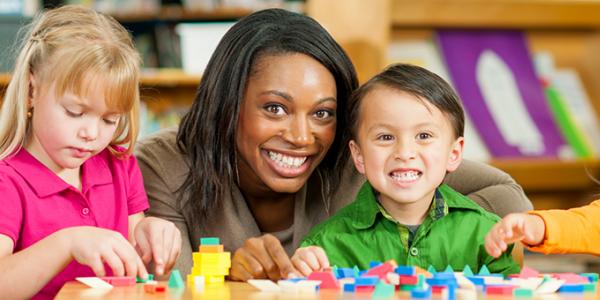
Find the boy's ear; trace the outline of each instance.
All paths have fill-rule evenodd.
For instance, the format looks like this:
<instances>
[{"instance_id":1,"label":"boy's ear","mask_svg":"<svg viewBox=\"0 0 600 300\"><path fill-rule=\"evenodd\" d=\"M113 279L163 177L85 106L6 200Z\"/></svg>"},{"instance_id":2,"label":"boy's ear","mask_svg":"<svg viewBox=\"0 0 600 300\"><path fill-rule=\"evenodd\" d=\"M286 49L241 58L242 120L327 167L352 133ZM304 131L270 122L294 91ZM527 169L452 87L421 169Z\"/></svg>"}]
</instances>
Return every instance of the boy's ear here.
<instances>
[{"instance_id":1,"label":"boy's ear","mask_svg":"<svg viewBox=\"0 0 600 300\"><path fill-rule=\"evenodd\" d=\"M456 170L462 161L462 157L464 145L464 137L460 137L454 141L449 154L449 157L447 165L447 172L452 172Z\"/></svg>"},{"instance_id":2,"label":"boy's ear","mask_svg":"<svg viewBox=\"0 0 600 300\"><path fill-rule=\"evenodd\" d=\"M365 168L364 159L361 153L359 145L353 140L352 139L349 143L350 148L353 161L356 168L359 173L364 175L365 173Z\"/></svg>"}]
</instances>

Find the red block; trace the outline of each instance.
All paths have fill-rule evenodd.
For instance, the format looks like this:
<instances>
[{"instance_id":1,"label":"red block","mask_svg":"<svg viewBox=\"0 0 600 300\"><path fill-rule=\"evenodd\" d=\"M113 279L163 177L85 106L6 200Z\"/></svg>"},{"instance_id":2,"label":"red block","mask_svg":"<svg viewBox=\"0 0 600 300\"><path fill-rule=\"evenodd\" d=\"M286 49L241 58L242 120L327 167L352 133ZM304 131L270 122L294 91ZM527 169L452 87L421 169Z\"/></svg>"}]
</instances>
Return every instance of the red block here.
<instances>
[{"instance_id":1,"label":"red block","mask_svg":"<svg viewBox=\"0 0 600 300\"><path fill-rule=\"evenodd\" d=\"M357 293L369 293L374 291L375 290L375 286L356 286L355 291Z\"/></svg>"},{"instance_id":2,"label":"red block","mask_svg":"<svg viewBox=\"0 0 600 300\"><path fill-rule=\"evenodd\" d=\"M340 285L336 278L335 277L332 272L323 272L315 271L317 272L313 272L306 278L309 280L317 280L321 281L320 288L321 289L340 289Z\"/></svg>"},{"instance_id":3,"label":"red block","mask_svg":"<svg viewBox=\"0 0 600 300\"><path fill-rule=\"evenodd\" d=\"M386 262L368 270L366 273L367 276L377 276L381 279L385 279L387 274L390 272L394 272L395 267L394 267L392 263L388 262Z\"/></svg>"},{"instance_id":4,"label":"red block","mask_svg":"<svg viewBox=\"0 0 600 300\"><path fill-rule=\"evenodd\" d=\"M400 285L416 285L418 282L418 277L416 276L400 275Z\"/></svg>"},{"instance_id":5,"label":"red block","mask_svg":"<svg viewBox=\"0 0 600 300\"><path fill-rule=\"evenodd\" d=\"M485 287L486 291L486 294L491 295L511 295L513 294L513 290L516 289L516 286L498 285L489 285Z\"/></svg>"},{"instance_id":6,"label":"red block","mask_svg":"<svg viewBox=\"0 0 600 300\"><path fill-rule=\"evenodd\" d=\"M556 273L552 276L558 279L565 280L566 285L567 284L578 284L589 283L588 277L584 277L574 273Z\"/></svg>"},{"instance_id":7,"label":"red block","mask_svg":"<svg viewBox=\"0 0 600 300\"><path fill-rule=\"evenodd\" d=\"M435 294L440 294L445 290L447 289L447 286L433 285L431 286L432 290L432 293Z\"/></svg>"},{"instance_id":8,"label":"red block","mask_svg":"<svg viewBox=\"0 0 600 300\"><path fill-rule=\"evenodd\" d=\"M131 286L136 284L136 278L132 276L125 276L121 277L115 276L107 276L105 277L101 277L101 279L113 285L114 286Z\"/></svg>"},{"instance_id":9,"label":"red block","mask_svg":"<svg viewBox=\"0 0 600 300\"><path fill-rule=\"evenodd\" d=\"M144 291L147 293L152 293L152 294L156 293L165 292L166 290L166 286L162 284L144 284Z\"/></svg>"}]
</instances>

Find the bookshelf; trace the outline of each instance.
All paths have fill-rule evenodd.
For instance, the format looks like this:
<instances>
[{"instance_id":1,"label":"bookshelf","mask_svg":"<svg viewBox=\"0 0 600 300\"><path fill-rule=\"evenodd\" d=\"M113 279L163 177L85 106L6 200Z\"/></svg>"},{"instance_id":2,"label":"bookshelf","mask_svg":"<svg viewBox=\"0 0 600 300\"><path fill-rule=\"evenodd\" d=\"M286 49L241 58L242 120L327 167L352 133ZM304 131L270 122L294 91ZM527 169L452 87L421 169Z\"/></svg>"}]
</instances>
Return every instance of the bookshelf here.
<instances>
[{"instance_id":1,"label":"bookshelf","mask_svg":"<svg viewBox=\"0 0 600 300\"><path fill-rule=\"evenodd\" d=\"M600 109L600 58L597 54L600 50L600 1L590 0L442 0L377 0L373 1L347 0L344 5L326 0L308 0L305 10L332 33L348 53L355 64L361 83L371 77L388 64L387 52L391 43L398 40L431 39L436 28L480 28L519 29L525 32L532 52L545 51L553 54L557 68L569 67L577 71L597 113ZM581 161L562 161L554 159L494 159L491 164L507 172L521 184L537 209L567 208L584 204L600 196L600 185L591 178L600 178L600 159Z\"/></svg>"}]
</instances>

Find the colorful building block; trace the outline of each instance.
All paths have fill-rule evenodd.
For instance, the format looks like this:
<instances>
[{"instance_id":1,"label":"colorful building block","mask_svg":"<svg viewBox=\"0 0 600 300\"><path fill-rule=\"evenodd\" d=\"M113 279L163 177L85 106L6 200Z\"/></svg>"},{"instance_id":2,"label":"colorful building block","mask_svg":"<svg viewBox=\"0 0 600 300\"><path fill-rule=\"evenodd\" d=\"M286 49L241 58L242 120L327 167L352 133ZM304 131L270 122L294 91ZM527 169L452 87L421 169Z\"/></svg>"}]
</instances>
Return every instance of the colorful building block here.
<instances>
[{"instance_id":1,"label":"colorful building block","mask_svg":"<svg viewBox=\"0 0 600 300\"><path fill-rule=\"evenodd\" d=\"M368 270L366 274L368 276L376 276L382 279L386 278L387 273L392 272L394 272L394 268L396 268L390 263L385 263L381 264Z\"/></svg>"},{"instance_id":2,"label":"colorful building block","mask_svg":"<svg viewBox=\"0 0 600 300\"><path fill-rule=\"evenodd\" d=\"M525 288L517 288L513 290L513 295L514 297L529 298L533 297L533 290Z\"/></svg>"},{"instance_id":3,"label":"colorful building block","mask_svg":"<svg viewBox=\"0 0 600 300\"><path fill-rule=\"evenodd\" d=\"M385 298L393 296L395 291L395 287L392 285L381 282L379 282L375 287L375 288L373 292L372 297L373 298L385 297Z\"/></svg>"},{"instance_id":4,"label":"colorful building block","mask_svg":"<svg viewBox=\"0 0 600 300\"><path fill-rule=\"evenodd\" d=\"M483 276L487 276L491 274L489 270L485 264L480 268L480 269L478 273L478 275Z\"/></svg>"},{"instance_id":5,"label":"colorful building block","mask_svg":"<svg viewBox=\"0 0 600 300\"><path fill-rule=\"evenodd\" d=\"M462 272L464 276L472 276L474 275L472 270L469 265L465 265L465 267L464 267Z\"/></svg>"},{"instance_id":6,"label":"colorful building block","mask_svg":"<svg viewBox=\"0 0 600 300\"><path fill-rule=\"evenodd\" d=\"M395 270L396 273L400 275L408 275L410 276L415 275L416 271L414 267L410 266L398 266Z\"/></svg>"},{"instance_id":7,"label":"colorful building block","mask_svg":"<svg viewBox=\"0 0 600 300\"><path fill-rule=\"evenodd\" d=\"M485 293L488 295L513 295L513 291L518 287L511 285L487 285L485 288Z\"/></svg>"},{"instance_id":8,"label":"colorful building block","mask_svg":"<svg viewBox=\"0 0 600 300\"><path fill-rule=\"evenodd\" d=\"M202 253L219 253L224 252L224 248L223 245L200 245L199 248L199 252Z\"/></svg>"},{"instance_id":9,"label":"colorful building block","mask_svg":"<svg viewBox=\"0 0 600 300\"><path fill-rule=\"evenodd\" d=\"M340 289L340 287L339 283L335 277L332 272L322 272L316 271L318 272L313 272L306 278L309 280L317 280L321 281L320 289Z\"/></svg>"},{"instance_id":10,"label":"colorful building block","mask_svg":"<svg viewBox=\"0 0 600 300\"><path fill-rule=\"evenodd\" d=\"M203 237L205 238L200 238L200 245L219 245L220 243L220 239L217 237Z\"/></svg>"},{"instance_id":11,"label":"colorful building block","mask_svg":"<svg viewBox=\"0 0 600 300\"><path fill-rule=\"evenodd\" d=\"M168 287L171 288L184 288L185 286L179 270L177 269L175 269L171 271L170 277L168 283Z\"/></svg>"}]
</instances>

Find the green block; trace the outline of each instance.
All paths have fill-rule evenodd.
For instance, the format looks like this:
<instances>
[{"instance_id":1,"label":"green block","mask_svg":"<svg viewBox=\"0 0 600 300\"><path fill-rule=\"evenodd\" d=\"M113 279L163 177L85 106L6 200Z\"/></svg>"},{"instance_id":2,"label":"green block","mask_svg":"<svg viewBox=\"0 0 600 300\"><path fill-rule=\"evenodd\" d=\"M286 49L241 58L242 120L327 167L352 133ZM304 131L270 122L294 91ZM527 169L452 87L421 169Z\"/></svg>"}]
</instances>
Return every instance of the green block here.
<instances>
[{"instance_id":1,"label":"green block","mask_svg":"<svg viewBox=\"0 0 600 300\"><path fill-rule=\"evenodd\" d=\"M200 245L220 245L220 239L217 237L208 237L204 238L200 238Z\"/></svg>"},{"instance_id":2,"label":"green block","mask_svg":"<svg viewBox=\"0 0 600 300\"><path fill-rule=\"evenodd\" d=\"M533 297L533 290L524 288L518 288L513 291L513 296L518 297L526 297L530 298Z\"/></svg>"},{"instance_id":3,"label":"green block","mask_svg":"<svg viewBox=\"0 0 600 300\"><path fill-rule=\"evenodd\" d=\"M154 274L148 274L148 280L154 280Z\"/></svg>"},{"instance_id":4,"label":"green block","mask_svg":"<svg viewBox=\"0 0 600 300\"><path fill-rule=\"evenodd\" d=\"M182 278L179 270L175 269L173 270L172 270L168 283L168 287L171 288L184 288L185 286L184 282Z\"/></svg>"},{"instance_id":5,"label":"green block","mask_svg":"<svg viewBox=\"0 0 600 300\"><path fill-rule=\"evenodd\" d=\"M478 275L484 276L488 276L492 274L490 272L489 270L485 264L484 264L479 271Z\"/></svg>"},{"instance_id":6,"label":"green block","mask_svg":"<svg viewBox=\"0 0 600 300\"><path fill-rule=\"evenodd\" d=\"M418 288L418 284L416 285L401 285L400 288L401 291L412 291L414 289Z\"/></svg>"},{"instance_id":7,"label":"green block","mask_svg":"<svg viewBox=\"0 0 600 300\"><path fill-rule=\"evenodd\" d=\"M353 269L354 273L354 277L359 277L360 271L360 269L355 265Z\"/></svg>"},{"instance_id":8,"label":"green block","mask_svg":"<svg viewBox=\"0 0 600 300\"><path fill-rule=\"evenodd\" d=\"M136 283L145 283L148 281L146 280L145 280L138 276L136 276Z\"/></svg>"},{"instance_id":9,"label":"green block","mask_svg":"<svg viewBox=\"0 0 600 300\"><path fill-rule=\"evenodd\" d=\"M430 264L427 270L429 273L433 274L437 274L437 272L435 268L431 265Z\"/></svg>"},{"instance_id":10,"label":"green block","mask_svg":"<svg viewBox=\"0 0 600 300\"><path fill-rule=\"evenodd\" d=\"M597 290L597 284L595 281L594 283L590 283L584 284L584 292L596 292Z\"/></svg>"},{"instance_id":11,"label":"green block","mask_svg":"<svg viewBox=\"0 0 600 300\"><path fill-rule=\"evenodd\" d=\"M454 273L454 270L453 269L449 264L444 271L445 272L450 273Z\"/></svg>"},{"instance_id":12,"label":"green block","mask_svg":"<svg viewBox=\"0 0 600 300\"><path fill-rule=\"evenodd\" d=\"M418 277L417 287L420 289L425 289L425 275L421 274L419 274Z\"/></svg>"},{"instance_id":13,"label":"green block","mask_svg":"<svg viewBox=\"0 0 600 300\"><path fill-rule=\"evenodd\" d=\"M378 282L376 286L374 291L372 295L372 298L380 298L378 297L384 298L393 297L395 289L395 286L390 284L386 284L382 282Z\"/></svg>"},{"instance_id":14,"label":"green block","mask_svg":"<svg viewBox=\"0 0 600 300\"><path fill-rule=\"evenodd\" d=\"M462 270L464 276L473 276L474 274L472 270L469 265L465 265L465 266L463 270L463 272Z\"/></svg>"}]
</instances>

